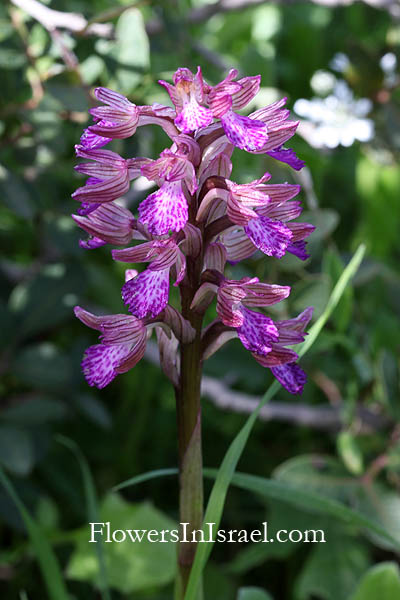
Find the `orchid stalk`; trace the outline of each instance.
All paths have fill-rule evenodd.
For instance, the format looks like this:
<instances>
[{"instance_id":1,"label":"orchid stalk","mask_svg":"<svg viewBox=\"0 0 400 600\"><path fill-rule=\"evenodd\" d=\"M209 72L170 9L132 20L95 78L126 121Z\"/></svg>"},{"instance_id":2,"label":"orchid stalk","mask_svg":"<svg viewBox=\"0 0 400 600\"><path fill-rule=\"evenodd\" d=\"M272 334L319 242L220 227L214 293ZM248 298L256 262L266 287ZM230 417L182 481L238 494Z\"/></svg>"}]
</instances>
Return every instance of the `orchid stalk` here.
<instances>
[{"instance_id":1,"label":"orchid stalk","mask_svg":"<svg viewBox=\"0 0 400 600\"><path fill-rule=\"evenodd\" d=\"M121 295L129 314L96 316L78 306L74 312L82 322L100 333L100 343L87 349L81 366L89 385L104 389L117 375L133 368L144 355L147 341L155 330L162 369L174 386L176 394L180 481L180 523L188 523L187 538L202 526L203 500L201 434L201 376L203 362L229 340L237 338L261 365L269 369L290 393L301 394L307 377L297 363L298 355L290 347L304 340L306 327L312 315L311 307L293 319L274 321L268 314L268 307L290 296L290 287L258 281L257 277L232 280L225 276L226 263L234 264L260 252L269 257L282 258L288 251L304 261L307 257L305 240L314 229L312 225L295 220L303 210L298 200L299 186L287 183L270 183L270 173L246 184L231 181L233 149L238 148L252 154L266 154L298 170L305 164L285 144L295 133L298 123L290 120L284 99L244 117L236 112L250 103L259 90L260 76L238 78L237 70L232 69L224 80L214 86L205 83L200 67L195 74L183 67L176 71L172 84L161 80L174 106L137 106L116 92L103 88L95 89L95 97L104 104L91 110L94 121L84 132L76 149L77 156L90 161L77 165L76 170L88 176L87 183L72 195L81 204L73 220L90 236L79 243L83 248L92 249L108 244L127 247L111 250L113 260L129 263ZM156 159L140 157L124 158L104 147L114 139L123 139L134 135L137 128L148 124L155 124L163 128L172 143ZM176 599L183 600L196 549L196 542L179 542ZM137 176L145 176L157 189L140 202L136 216L119 201ZM180 309L169 304L171 279L180 292ZM216 300L216 317L207 327L203 327L203 319ZM131 266L147 262L147 267L139 273Z\"/></svg>"}]
</instances>

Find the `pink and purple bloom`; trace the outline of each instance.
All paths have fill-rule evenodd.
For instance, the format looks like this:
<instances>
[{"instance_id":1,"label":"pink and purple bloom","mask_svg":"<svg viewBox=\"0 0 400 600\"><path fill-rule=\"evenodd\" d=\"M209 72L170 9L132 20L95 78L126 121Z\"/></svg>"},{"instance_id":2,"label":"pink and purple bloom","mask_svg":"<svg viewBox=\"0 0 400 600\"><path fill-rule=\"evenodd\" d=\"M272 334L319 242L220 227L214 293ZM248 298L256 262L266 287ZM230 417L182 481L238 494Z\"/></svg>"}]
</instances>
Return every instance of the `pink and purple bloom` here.
<instances>
[{"instance_id":1,"label":"pink and purple bloom","mask_svg":"<svg viewBox=\"0 0 400 600\"><path fill-rule=\"evenodd\" d=\"M118 92L98 87L94 94L103 105L89 110L95 122L85 130L76 149L77 156L90 161L78 165L75 170L88 176L87 182L72 195L81 205L73 219L90 237L80 243L82 248L92 249L109 244L128 247L111 250L114 260L131 264L149 263L140 273L129 267L121 295L130 314L95 316L79 307L75 308L77 317L88 326L100 331L100 343L86 350L82 366L88 384L103 388L119 374L128 371L143 357L148 336L156 329L161 354L165 350L166 336L174 341L168 348L175 353L177 345L193 340L194 330L180 312L170 306L170 279L181 291L186 289L188 273L198 271L198 286L189 302L193 314L202 315L216 297L217 319L205 330L204 339L211 342L204 350L204 360L229 339L235 336L262 366L268 368L290 393L302 393L306 375L297 364L298 354L290 347L303 341L312 310L308 308L295 319L274 320L266 310L290 296L290 287L259 282L258 278L225 279L225 262L236 263L259 251L268 256L280 259L288 252L303 260L307 258L305 241L315 227L297 220L302 211L301 202L295 199L301 187L288 183L270 183L270 173L248 183L231 181L232 155L235 148L254 154L264 154L299 170L304 164L286 144L296 131L298 122L290 120L284 99L245 116L237 112L247 106L260 90L260 76L238 78L238 72L233 68L225 79L215 85L205 82L200 67L195 74L186 68L177 69L172 82L159 81L168 93L173 105L136 106ZM149 124L159 125L170 138L170 145L155 159L141 157L125 158L103 147L115 139L130 138L139 127ZM120 199L130 190L131 180L142 175L158 187L138 205L137 214L133 214ZM178 361L171 356L167 364L178 366Z\"/></svg>"}]
</instances>

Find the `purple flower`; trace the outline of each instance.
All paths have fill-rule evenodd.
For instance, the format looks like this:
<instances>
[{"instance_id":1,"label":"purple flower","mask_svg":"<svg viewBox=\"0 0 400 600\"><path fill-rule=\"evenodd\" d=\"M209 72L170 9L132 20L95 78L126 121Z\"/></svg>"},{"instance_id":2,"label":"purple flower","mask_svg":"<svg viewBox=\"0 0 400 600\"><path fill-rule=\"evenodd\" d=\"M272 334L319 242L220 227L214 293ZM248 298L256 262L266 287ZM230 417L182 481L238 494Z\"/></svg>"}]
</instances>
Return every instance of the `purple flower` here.
<instances>
[{"instance_id":1,"label":"purple flower","mask_svg":"<svg viewBox=\"0 0 400 600\"><path fill-rule=\"evenodd\" d=\"M128 244L132 238L133 230L134 218L131 212L123 207L113 202L108 202L100 205L92 212L86 216L72 215L73 220L92 237L87 243L81 242L81 247L93 248L108 243L118 245ZM96 240L98 240L98 246L94 245Z\"/></svg>"},{"instance_id":2,"label":"purple flower","mask_svg":"<svg viewBox=\"0 0 400 600\"><path fill-rule=\"evenodd\" d=\"M224 274L226 262L237 263L259 250L270 257L282 258L288 251L303 260L307 258L305 240L315 227L297 220L303 210L299 200L293 200L300 190L298 185L271 183L269 173L248 183L239 183L231 180L233 150L238 148L251 153L265 154L298 170L305 164L285 145L295 132L299 122L291 121L283 99L246 116L235 112L247 106L259 91L260 76L238 78L238 72L233 68L224 80L213 86L204 81L200 67L195 74L186 68L177 69L171 83L160 81L170 96L173 106L137 106L118 93L106 88L97 88L94 96L104 104L89 110L95 122L85 130L76 149L77 156L88 160L75 168L88 177L86 184L76 190L72 197L81 203L74 220L90 237L80 241L81 248L92 249L108 243L123 246L135 240L136 245L111 251L115 260L132 264L149 263L142 273L128 267L121 295L131 314L97 317L78 307L75 314L87 325L100 331L100 343L86 350L82 366L89 384L104 388L116 375L133 367L143 355L147 337L156 329L162 366L175 385L179 385L178 344L192 342L196 332L180 312L168 305L171 278L180 289L183 306L201 319L216 297L217 319L202 331L203 361L226 342L236 336L261 365L269 368L285 388L292 393L301 393L306 377L296 362L298 356L291 346L302 342L313 310L309 308L295 319L275 321L264 310L288 297L290 287L260 282L257 278L227 279ZM112 140L128 138L140 127L148 124L160 126L172 141L156 158L125 158L102 147ZM155 184L156 189L141 201L134 215L116 201L129 191L131 180L142 175Z\"/></svg>"},{"instance_id":3,"label":"purple flower","mask_svg":"<svg viewBox=\"0 0 400 600\"><path fill-rule=\"evenodd\" d=\"M173 78L174 86L160 79L159 83L164 86L169 94L172 101L175 106L177 115L174 122L178 129L184 133L191 133L202 127L209 125L213 119L212 111L203 106L205 91L201 70L199 66L195 76L188 68L181 68L176 71Z\"/></svg>"},{"instance_id":4,"label":"purple flower","mask_svg":"<svg viewBox=\"0 0 400 600\"><path fill-rule=\"evenodd\" d=\"M132 316L126 315L114 315L98 317L77 306L74 314L86 325L101 332L101 344L90 346L86 351L82 363L83 372L90 386L95 386L101 389L107 385L120 373L126 372L136 364L143 357L146 345L147 335L144 322Z\"/></svg>"},{"instance_id":5,"label":"purple flower","mask_svg":"<svg viewBox=\"0 0 400 600\"><path fill-rule=\"evenodd\" d=\"M236 82L232 81L238 74L236 70L232 69L229 73L226 79L210 90L207 96L207 100L214 117L220 118L223 129L229 141L236 147L252 152L256 152L262 149L269 138L267 125L262 121L239 115L233 111L234 108L243 108L256 95L259 89L260 81L260 76L244 78Z\"/></svg>"},{"instance_id":6,"label":"purple flower","mask_svg":"<svg viewBox=\"0 0 400 600\"><path fill-rule=\"evenodd\" d=\"M253 353L254 358L263 366L270 368L273 374L288 391L293 394L302 393L304 385L306 381L306 377L303 371L295 362L298 358L297 353L285 346L297 344L303 341L306 335L304 331L312 316L313 309L309 307L302 312L297 318L289 320L275 322L278 332L278 340L271 343L271 351L267 354L262 354L258 352Z\"/></svg>"},{"instance_id":7,"label":"purple flower","mask_svg":"<svg viewBox=\"0 0 400 600\"><path fill-rule=\"evenodd\" d=\"M186 264L184 256L173 238L165 240L151 241L134 247L121 250L113 250L112 255L115 260L132 263L145 262L150 262L149 267L135 277L128 280L122 288L122 298L132 314L140 318L148 316L155 317L164 309L168 302L169 292L169 280L171 267L175 267L176 275L176 285L181 282L185 274Z\"/></svg>"}]
</instances>

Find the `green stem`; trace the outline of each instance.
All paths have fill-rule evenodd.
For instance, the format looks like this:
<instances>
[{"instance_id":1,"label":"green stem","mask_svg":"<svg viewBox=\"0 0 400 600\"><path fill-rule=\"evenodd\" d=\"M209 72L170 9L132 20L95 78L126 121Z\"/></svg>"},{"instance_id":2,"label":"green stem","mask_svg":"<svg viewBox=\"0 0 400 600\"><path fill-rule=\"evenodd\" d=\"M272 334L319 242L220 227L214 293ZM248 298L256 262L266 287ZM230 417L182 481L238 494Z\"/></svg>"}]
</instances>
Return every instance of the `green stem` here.
<instances>
[{"instance_id":1,"label":"green stem","mask_svg":"<svg viewBox=\"0 0 400 600\"><path fill-rule=\"evenodd\" d=\"M187 263L187 284L181 286L182 315L189 321L197 333L192 343L181 345L180 385L176 390L177 424L178 432L180 488L179 501L179 507L180 523L187 523L185 539L190 541L181 541L178 548L178 567L177 571L176 600L183 600L195 555L196 547L196 541L192 541L192 531L202 529L203 511L203 488L202 465L201 428L201 411L200 392L202 368L201 353L201 330L203 317L189 309L194 294L198 287L202 261L188 258ZM201 600L203 593L199 590L197 599ZM181 525L181 540L183 539L184 529Z\"/></svg>"}]
</instances>

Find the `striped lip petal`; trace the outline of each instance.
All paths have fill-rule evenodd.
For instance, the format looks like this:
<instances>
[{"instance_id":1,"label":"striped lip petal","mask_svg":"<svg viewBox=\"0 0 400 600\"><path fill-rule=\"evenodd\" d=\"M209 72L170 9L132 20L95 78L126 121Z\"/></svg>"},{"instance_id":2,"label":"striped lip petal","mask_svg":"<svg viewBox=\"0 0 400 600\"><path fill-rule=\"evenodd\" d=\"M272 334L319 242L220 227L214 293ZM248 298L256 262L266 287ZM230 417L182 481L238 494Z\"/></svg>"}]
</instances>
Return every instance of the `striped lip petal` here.
<instances>
[{"instance_id":1,"label":"striped lip petal","mask_svg":"<svg viewBox=\"0 0 400 600\"><path fill-rule=\"evenodd\" d=\"M95 97L100 101L111 106L121 108L121 109L125 108L136 107L126 97L110 89L103 87L97 87L94 91Z\"/></svg>"},{"instance_id":2,"label":"striped lip petal","mask_svg":"<svg viewBox=\"0 0 400 600\"><path fill-rule=\"evenodd\" d=\"M115 319L113 322L105 321L101 327L102 335L99 337L103 344L109 345L122 344L135 344L139 342L142 337L146 335L146 329L141 320L131 315L118 315L119 319Z\"/></svg>"},{"instance_id":3,"label":"striped lip petal","mask_svg":"<svg viewBox=\"0 0 400 600\"><path fill-rule=\"evenodd\" d=\"M128 171L126 170L113 177L92 185L88 185L78 188L72 195L73 199L83 202L95 202L99 203L112 201L117 199L127 192L130 185L130 181Z\"/></svg>"},{"instance_id":4,"label":"striped lip petal","mask_svg":"<svg viewBox=\"0 0 400 600\"><path fill-rule=\"evenodd\" d=\"M245 297L246 293L242 286L231 284L223 284L218 288L217 303L217 313L219 317L224 324L225 325L233 327L239 327L243 324L244 318L243 311L241 305L242 301Z\"/></svg>"},{"instance_id":5,"label":"striped lip petal","mask_svg":"<svg viewBox=\"0 0 400 600\"><path fill-rule=\"evenodd\" d=\"M277 303L288 297L290 294L291 288L288 286L273 285L259 282L254 283L249 283L244 285L247 295L243 300L243 304L248 307L263 307L272 305Z\"/></svg>"},{"instance_id":6,"label":"striped lip petal","mask_svg":"<svg viewBox=\"0 0 400 600\"><path fill-rule=\"evenodd\" d=\"M237 82L240 86L240 90L234 93L232 99L233 102L232 107L233 110L238 110L246 106L255 97L259 90L260 86L261 76L257 74L257 76L246 77L238 80Z\"/></svg>"}]
</instances>

